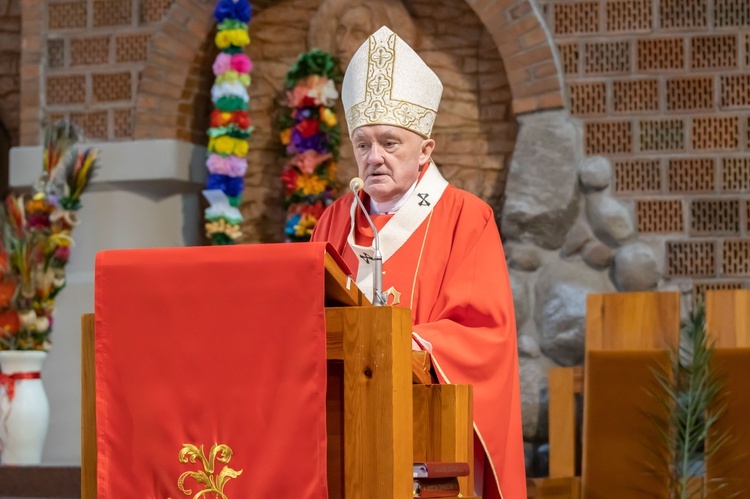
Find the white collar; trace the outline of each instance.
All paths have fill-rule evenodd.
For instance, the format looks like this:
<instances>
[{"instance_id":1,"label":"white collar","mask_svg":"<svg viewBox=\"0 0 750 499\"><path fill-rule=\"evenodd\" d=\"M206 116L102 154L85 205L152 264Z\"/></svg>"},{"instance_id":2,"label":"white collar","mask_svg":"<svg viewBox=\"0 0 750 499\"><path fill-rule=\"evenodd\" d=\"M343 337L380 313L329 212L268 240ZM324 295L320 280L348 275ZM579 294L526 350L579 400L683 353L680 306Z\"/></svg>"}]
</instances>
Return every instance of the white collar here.
<instances>
[{"instance_id":1,"label":"white collar","mask_svg":"<svg viewBox=\"0 0 750 499\"><path fill-rule=\"evenodd\" d=\"M370 198L370 214L380 215L381 214L395 213L405 204L417 186L418 178L406 193L399 198L395 200L382 203L379 203Z\"/></svg>"}]
</instances>

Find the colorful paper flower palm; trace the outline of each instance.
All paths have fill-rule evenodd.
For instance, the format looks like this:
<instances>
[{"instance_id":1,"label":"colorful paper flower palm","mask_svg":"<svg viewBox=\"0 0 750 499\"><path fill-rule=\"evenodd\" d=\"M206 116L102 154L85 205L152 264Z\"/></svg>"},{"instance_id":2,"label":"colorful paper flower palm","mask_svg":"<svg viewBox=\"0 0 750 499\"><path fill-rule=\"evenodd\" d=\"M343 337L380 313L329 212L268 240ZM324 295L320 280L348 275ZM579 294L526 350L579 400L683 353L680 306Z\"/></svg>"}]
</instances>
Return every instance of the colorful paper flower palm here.
<instances>
[{"instance_id":1,"label":"colorful paper flower palm","mask_svg":"<svg viewBox=\"0 0 750 499\"><path fill-rule=\"evenodd\" d=\"M335 198L335 179L340 139L340 129L334 107L338 94L334 83L339 77L337 60L325 52L316 49L301 55L286 76L286 94L288 106L282 113L279 122L281 142L284 146L284 155L287 159L281 177L285 193L285 205L287 209L286 236L289 241L309 241L313 229L323 211Z\"/></svg>"},{"instance_id":2,"label":"colorful paper flower palm","mask_svg":"<svg viewBox=\"0 0 750 499\"><path fill-rule=\"evenodd\" d=\"M211 97L215 108L210 116L207 166L209 174L204 195L211 205L205 212L207 237L215 244L234 244L242 235L239 228L242 218L239 207L244 186L244 177L247 167L248 140L253 129L248 113L249 96L248 90L251 80L252 63L242 48L249 44L248 26L251 16L251 6L247 0L219 0L214 11L214 16L218 24L215 42L220 51L213 65L215 81L211 91Z\"/></svg>"},{"instance_id":3,"label":"colorful paper flower palm","mask_svg":"<svg viewBox=\"0 0 750 499\"><path fill-rule=\"evenodd\" d=\"M81 196L88 187L98 165L98 150L89 148L80 152L75 146L81 133L68 122L59 121L46 127L43 154L43 171L29 198L9 194L0 210L0 350L49 350L50 344L49 337L54 323L53 316L57 296L66 284L66 268L73 245L72 230L79 223L77 213L81 206Z\"/></svg>"}]
</instances>

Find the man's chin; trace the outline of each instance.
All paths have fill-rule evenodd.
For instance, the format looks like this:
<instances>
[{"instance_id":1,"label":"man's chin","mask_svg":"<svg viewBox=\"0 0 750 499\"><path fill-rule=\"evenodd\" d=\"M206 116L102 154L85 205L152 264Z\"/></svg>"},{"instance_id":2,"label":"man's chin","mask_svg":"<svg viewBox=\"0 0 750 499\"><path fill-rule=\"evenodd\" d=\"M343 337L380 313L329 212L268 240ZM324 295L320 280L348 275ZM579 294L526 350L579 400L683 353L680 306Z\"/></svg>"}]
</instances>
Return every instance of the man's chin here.
<instances>
[{"instance_id":1,"label":"man's chin","mask_svg":"<svg viewBox=\"0 0 750 499\"><path fill-rule=\"evenodd\" d=\"M394 196L393 189L390 188L382 182L375 182L373 186L373 182L366 182L364 190L371 198L377 202L383 202L379 199L389 199Z\"/></svg>"},{"instance_id":2,"label":"man's chin","mask_svg":"<svg viewBox=\"0 0 750 499\"><path fill-rule=\"evenodd\" d=\"M390 191L386 193L380 192L373 192L372 194L368 192L369 197L375 202L380 204L392 201L398 197L398 195L395 195Z\"/></svg>"}]
</instances>

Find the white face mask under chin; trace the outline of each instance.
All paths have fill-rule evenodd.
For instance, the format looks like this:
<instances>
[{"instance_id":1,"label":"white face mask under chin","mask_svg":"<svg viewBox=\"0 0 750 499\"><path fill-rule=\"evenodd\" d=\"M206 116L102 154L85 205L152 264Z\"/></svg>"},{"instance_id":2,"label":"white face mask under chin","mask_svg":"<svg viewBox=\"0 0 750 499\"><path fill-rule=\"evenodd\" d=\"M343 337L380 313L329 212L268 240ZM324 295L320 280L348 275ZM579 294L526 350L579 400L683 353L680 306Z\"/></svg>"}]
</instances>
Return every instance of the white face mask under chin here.
<instances>
[{"instance_id":1,"label":"white face mask under chin","mask_svg":"<svg viewBox=\"0 0 750 499\"><path fill-rule=\"evenodd\" d=\"M392 201L382 203L378 203L371 198L370 199L370 213L376 215L392 213L396 212L409 198L415 189L418 182L417 179L412 185L408 191L404 195L397 199Z\"/></svg>"}]
</instances>

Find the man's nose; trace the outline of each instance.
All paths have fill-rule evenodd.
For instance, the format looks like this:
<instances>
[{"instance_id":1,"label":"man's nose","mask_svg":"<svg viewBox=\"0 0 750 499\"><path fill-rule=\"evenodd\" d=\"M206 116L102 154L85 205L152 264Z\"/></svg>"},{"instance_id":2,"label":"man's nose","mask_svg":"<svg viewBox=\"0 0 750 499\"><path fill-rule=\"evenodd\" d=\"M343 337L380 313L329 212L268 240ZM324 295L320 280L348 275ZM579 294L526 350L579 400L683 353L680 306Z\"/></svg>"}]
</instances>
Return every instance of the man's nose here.
<instances>
[{"instance_id":1,"label":"man's nose","mask_svg":"<svg viewBox=\"0 0 750 499\"><path fill-rule=\"evenodd\" d=\"M368 162L371 164L380 164L383 160L382 151L379 144L372 144L368 157Z\"/></svg>"}]
</instances>

